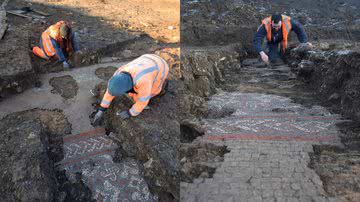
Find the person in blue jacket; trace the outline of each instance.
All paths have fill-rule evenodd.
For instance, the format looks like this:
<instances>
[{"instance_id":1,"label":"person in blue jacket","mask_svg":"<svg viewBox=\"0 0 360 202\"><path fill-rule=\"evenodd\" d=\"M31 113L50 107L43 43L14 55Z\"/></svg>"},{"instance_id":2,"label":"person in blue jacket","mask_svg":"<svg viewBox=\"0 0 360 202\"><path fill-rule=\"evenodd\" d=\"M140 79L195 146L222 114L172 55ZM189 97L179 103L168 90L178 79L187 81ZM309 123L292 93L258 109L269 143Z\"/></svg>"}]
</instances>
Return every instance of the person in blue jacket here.
<instances>
[{"instance_id":1,"label":"person in blue jacket","mask_svg":"<svg viewBox=\"0 0 360 202\"><path fill-rule=\"evenodd\" d=\"M256 52L260 55L262 60L267 64L269 64L269 60L275 63L281 58L285 52L286 48L287 48L288 38L290 31L294 31L297 35L299 42L307 45L312 46L308 41L307 35L302 25L297 21L293 19L288 16L279 14L273 14L273 15L262 20L262 23L258 29L254 37L253 45L256 50ZM264 52L262 45L264 37L266 37L268 51L268 55Z\"/></svg>"}]
</instances>

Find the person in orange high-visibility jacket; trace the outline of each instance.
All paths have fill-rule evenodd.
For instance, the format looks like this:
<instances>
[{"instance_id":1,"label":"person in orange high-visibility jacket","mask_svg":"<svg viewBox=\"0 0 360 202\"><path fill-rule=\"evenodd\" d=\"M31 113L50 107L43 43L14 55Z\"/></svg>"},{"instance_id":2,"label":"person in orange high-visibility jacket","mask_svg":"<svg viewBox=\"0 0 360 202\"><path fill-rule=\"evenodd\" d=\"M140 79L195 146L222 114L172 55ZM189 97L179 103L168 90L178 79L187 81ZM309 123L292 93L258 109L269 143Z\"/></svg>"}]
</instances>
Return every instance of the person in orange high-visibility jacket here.
<instances>
[{"instance_id":1,"label":"person in orange high-visibility jacket","mask_svg":"<svg viewBox=\"0 0 360 202\"><path fill-rule=\"evenodd\" d=\"M148 104L151 98L157 95L162 91L169 72L169 67L167 63L163 58L156 54L146 54L119 68L113 75L108 82L108 86L97 113L96 114L93 121L94 125L102 118L104 110L105 112L109 107L112 101L115 97L127 93L136 103L128 110L116 114L122 119L125 119L139 115Z\"/></svg>"},{"instance_id":2,"label":"person in orange high-visibility jacket","mask_svg":"<svg viewBox=\"0 0 360 202\"><path fill-rule=\"evenodd\" d=\"M40 47L37 46L33 47L32 52L37 56L46 60L53 59L57 59L61 64L62 62L65 69L69 69L70 65L67 60L68 54L70 51L74 51L76 53L81 53L79 49L78 44L76 38L76 33L71 31L71 26L67 22L63 21L59 21L46 29L42 34L40 40Z\"/></svg>"},{"instance_id":3,"label":"person in orange high-visibility jacket","mask_svg":"<svg viewBox=\"0 0 360 202\"><path fill-rule=\"evenodd\" d=\"M289 17L289 16L277 14L273 14L273 15L262 20L262 23L255 34L253 44L257 52L261 57L261 58L265 63L269 63L269 58L271 62L275 62L284 55L288 42L288 38L290 31L294 31L297 34L299 42L305 44L312 46L308 41L308 38L302 25L297 21ZM267 40L267 45L269 57L262 48L262 43L265 36Z\"/></svg>"}]
</instances>

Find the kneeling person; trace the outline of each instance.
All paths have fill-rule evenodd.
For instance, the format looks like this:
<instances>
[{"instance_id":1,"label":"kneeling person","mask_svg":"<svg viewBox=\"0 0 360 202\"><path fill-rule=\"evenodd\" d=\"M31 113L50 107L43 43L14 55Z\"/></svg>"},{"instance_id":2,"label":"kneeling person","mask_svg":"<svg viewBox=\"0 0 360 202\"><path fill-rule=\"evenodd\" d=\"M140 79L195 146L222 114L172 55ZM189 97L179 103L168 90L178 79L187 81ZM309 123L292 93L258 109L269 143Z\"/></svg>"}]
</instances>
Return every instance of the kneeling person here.
<instances>
[{"instance_id":1,"label":"kneeling person","mask_svg":"<svg viewBox=\"0 0 360 202\"><path fill-rule=\"evenodd\" d=\"M103 98L97 113L96 114L93 121L93 125L97 125L102 118L103 114L109 107L112 101L116 96L120 96L126 93L135 101L135 104L128 110L117 113L117 114L121 119L125 119L139 115L148 104L151 98L159 94L162 90L165 84L164 84L169 72L169 67L167 63L163 58L156 54L146 54L119 68L110 79L108 83L108 87Z\"/></svg>"},{"instance_id":2,"label":"kneeling person","mask_svg":"<svg viewBox=\"0 0 360 202\"><path fill-rule=\"evenodd\" d=\"M297 35L300 43L305 44L311 46L311 43L308 42L308 38L304 29L302 25L297 21L289 17L289 16L277 14L273 14L272 16L265 18L255 34L253 44L257 52L261 57L264 62L268 64L270 58L270 62L276 63L284 54L287 47L288 38L290 31L294 31ZM266 54L262 48L262 42L266 36L268 52L269 56Z\"/></svg>"},{"instance_id":3,"label":"kneeling person","mask_svg":"<svg viewBox=\"0 0 360 202\"><path fill-rule=\"evenodd\" d=\"M63 67L66 69L70 69L70 65L68 62L68 56L71 51L77 53L81 53L78 46L76 39L76 33L71 32L71 26L64 21L60 21L52 25L43 32L40 39L40 47L37 46L33 47L32 52L37 56L46 60L53 59L58 59L59 63L63 63Z\"/></svg>"}]
</instances>

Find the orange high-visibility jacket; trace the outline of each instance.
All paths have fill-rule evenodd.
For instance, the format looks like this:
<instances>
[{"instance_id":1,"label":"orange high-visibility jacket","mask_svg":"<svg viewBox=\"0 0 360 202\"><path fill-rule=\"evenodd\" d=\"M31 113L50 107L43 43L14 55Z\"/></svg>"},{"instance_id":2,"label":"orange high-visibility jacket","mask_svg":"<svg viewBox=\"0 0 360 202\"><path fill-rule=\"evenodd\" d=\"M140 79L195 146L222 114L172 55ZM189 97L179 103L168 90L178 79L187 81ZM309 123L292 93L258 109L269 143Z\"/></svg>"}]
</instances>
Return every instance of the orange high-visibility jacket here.
<instances>
[{"instance_id":1,"label":"orange high-visibility jacket","mask_svg":"<svg viewBox=\"0 0 360 202\"><path fill-rule=\"evenodd\" d=\"M65 47L64 46L63 40L60 34L60 26L64 24L66 24L69 26L65 21L60 21L55 24L52 25L46 30L42 33L42 41L43 47L42 47L45 52L47 56L51 57L55 55L56 54L55 47L54 48L51 42L51 38L55 40L60 46L61 49ZM71 34L70 32L69 40L67 40L66 48L69 49L70 49L71 41Z\"/></svg>"},{"instance_id":2,"label":"orange high-visibility jacket","mask_svg":"<svg viewBox=\"0 0 360 202\"><path fill-rule=\"evenodd\" d=\"M114 74L115 76L121 72L126 72L130 74L132 78L133 82L133 90L137 93L127 93L134 99L135 103L129 111L132 116L138 116L148 104L150 99L160 93L162 89L164 82L168 75L169 69L168 65L164 59L157 55L151 54L146 54L119 68ZM101 107L108 108L114 98L107 89L105 94L101 103Z\"/></svg>"},{"instance_id":3,"label":"orange high-visibility jacket","mask_svg":"<svg viewBox=\"0 0 360 202\"><path fill-rule=\"evenodd\" d=\"M288 39L289 32L290 32L292 28L290 20L292 18L288 17L290 16L282 15L282 32L283 36L282 45L282 50L284 53L287 47ZM271 41L271 29L272 31L271 24L272 21L271 16L266 18L262 21L263 26L264 25L267 32L267 40L270 41Z\"/></svg>"}]
</instances>

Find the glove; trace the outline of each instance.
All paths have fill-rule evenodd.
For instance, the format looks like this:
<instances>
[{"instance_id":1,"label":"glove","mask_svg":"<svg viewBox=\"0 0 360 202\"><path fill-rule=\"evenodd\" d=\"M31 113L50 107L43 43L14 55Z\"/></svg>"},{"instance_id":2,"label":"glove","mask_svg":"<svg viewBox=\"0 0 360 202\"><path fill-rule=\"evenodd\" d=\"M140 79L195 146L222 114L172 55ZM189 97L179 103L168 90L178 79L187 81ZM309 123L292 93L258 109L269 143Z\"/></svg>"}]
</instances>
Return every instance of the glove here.
<instances>
[{"instance_id":1,"label":"glove","mask_svg":"<svg viewBox=\"0 0 360 202\"><path fill-rule=\"evenodd\" d=\"M121 112L117 112L116 115L118 116L123 120L127 119L131 117L131 114L127 111L123 111Z\"/></svg>"},{"instance_id":2,"label":"glove","mask_svg":"<svg viewBox=\"0 0 360 202\"><path fill-rule=\"evenodd\" d=\"M307 42L304 44L308 47L312 48L313 47L312 43L308 42Z\"/></svg>"},{"instance_id":3,"label":"glove","mask_svg":"<svg viewBox=\"0 0 360 202\"><path fill-rule=\"evenodd\" d=\"M310 46L311 46L313 45L309 42L304 42L306 43L301 43L301 45Z\"/></svg>"},{"instance_id":4,"label":"glove","mask_svg":"<svg viewBox=\"0 0 360 202\"><path fill-rule=\"evenodd\" d=\"M80 50L76 51L75 53L79 55L83 54L84 53Z\"/></svg>"},{"instance_id":5,"label":"glove","mask_svg":"<svg viewBox=\"0 0 360 202\"><path fill-rule=\"evenodd\" d=\"M264 63L269 64L269 59L266 53L262 51L263 52L260 52L261 59L262 59Z\"/></svg>"},{"instance_id":6,"label":"glove","mask_svg":"<svg viewBox=\"0 0 360 202\"><path fill-rule=\"evenodd\" d=\"M92 125L93 124L95 126L99 125L99 124L103 117L104 112L100 110L98 110L98 111L95 115L93 121Z\"/></svg>"},{"instance_id":7,"label":"glove","mask_svg":"<svg viewBox=\"0 0 360 202\"><path fill-rule=\"evenodd\" d=\"M66 61L64 61L63 64L64 69L65 69L69 70L70 68L70 64Z\"/></svg>"}]
</instances>

